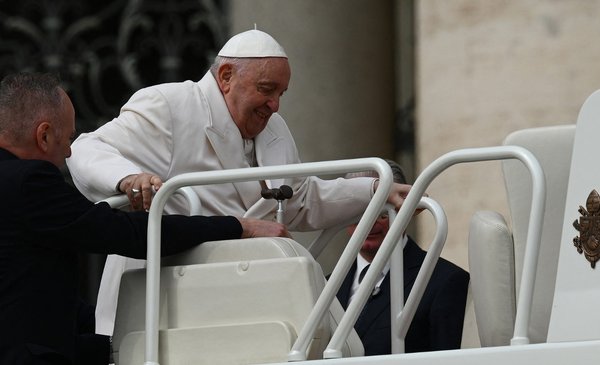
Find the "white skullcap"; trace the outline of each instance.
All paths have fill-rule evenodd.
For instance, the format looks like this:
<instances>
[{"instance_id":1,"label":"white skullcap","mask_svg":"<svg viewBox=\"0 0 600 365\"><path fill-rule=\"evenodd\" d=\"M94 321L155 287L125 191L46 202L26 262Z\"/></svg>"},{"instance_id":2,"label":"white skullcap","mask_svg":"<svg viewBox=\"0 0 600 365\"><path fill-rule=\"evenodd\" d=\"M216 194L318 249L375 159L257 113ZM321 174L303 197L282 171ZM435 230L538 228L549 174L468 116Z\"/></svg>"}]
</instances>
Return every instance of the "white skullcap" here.
<instances>
[{"instance_id":1,"label":"white skullcap","mask_svg":"<svg viewBox=\"0 0 600 365\"><path fill-rule=\"evenodd\" d=\"M237 58L253 58L276 57L288 58L283 48L273 37L266 33L255 29L251 30L240 33L232 37L222 48L219 52L217 56Z\"/></svg>"}]
</instances>

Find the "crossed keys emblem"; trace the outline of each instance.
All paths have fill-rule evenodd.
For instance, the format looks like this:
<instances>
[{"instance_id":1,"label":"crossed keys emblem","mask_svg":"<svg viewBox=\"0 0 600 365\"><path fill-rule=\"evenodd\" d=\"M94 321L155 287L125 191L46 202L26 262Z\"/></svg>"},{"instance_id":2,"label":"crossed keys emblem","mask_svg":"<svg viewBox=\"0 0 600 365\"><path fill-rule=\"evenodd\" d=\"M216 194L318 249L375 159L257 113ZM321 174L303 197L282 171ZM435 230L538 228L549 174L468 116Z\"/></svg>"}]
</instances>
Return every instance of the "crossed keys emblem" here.
<instances>
[{"instance_id":1,"label":"crossed keys emblem","mask_svg":"<svg viewBox=\"0 0 600 365\"><path fill-rule=\"evenodd\" d=\"M581 217L573 222L574 228L580 232L580 235L575 237L573 240L574 245L579 253L583 253L585 257L591 264L592 269L594 269L597 261L600 259L600 196L596 190L592 190L587 199L586 204L586 208L580 206L578 211L581 215Z\"/></svg>"}]
</instances>

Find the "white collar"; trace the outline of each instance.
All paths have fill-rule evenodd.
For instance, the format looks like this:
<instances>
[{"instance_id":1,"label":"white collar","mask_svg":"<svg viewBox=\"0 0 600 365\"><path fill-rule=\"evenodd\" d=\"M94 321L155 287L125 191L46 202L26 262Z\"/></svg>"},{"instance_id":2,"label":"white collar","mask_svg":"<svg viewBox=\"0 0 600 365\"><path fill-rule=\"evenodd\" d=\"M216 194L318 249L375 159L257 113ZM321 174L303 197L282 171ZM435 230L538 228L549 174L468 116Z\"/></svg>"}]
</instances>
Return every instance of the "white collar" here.
<instances>
[{"instance_id":1,"label":"white collar","mask_svg":"<svg viewBox=\"0 0 600 365\"><path fill-rule=\"evenodd\" d=\"M356 270L354 276L349 299L348 304L352 300L359 286L358 279L362 270L368 265L371 264L359 253L356 260ZM390 260L388 260L382 271L379 276L374 289L373 293L377 293L383 281L387 275L390 269ZM407 235L402 235L401 239L403 249L408 241Z\"/></svg>"}]
</instances>

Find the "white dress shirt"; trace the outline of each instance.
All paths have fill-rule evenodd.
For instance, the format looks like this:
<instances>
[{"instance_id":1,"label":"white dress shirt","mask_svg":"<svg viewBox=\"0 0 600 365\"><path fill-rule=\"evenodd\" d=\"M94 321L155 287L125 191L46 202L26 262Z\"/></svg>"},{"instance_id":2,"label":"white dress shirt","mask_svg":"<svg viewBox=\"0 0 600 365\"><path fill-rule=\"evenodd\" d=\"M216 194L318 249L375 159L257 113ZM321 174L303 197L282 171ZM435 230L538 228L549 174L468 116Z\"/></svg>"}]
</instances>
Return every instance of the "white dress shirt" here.
<instances>
[{"instance_id":1,"label":"white dress shirt","mask_svg":"<svg viewBox=\"0 0 600 365\"><path fill-rule=\"evenodd\" d=\"M358 254L356 262L356 270L354 276L353 283L351 289L351 293L348 301L348 305L351 302L357 291L360 284L359 279L361 273L363 269L370 265L370 262L365 259L361 254ZM390 269L390 261L388 260L377 280L373 292L374 293L378 292L378 290ZM408 240L407 236L403 235L401 239L402 241L402 247L404 248Z\"/></svg>"}]
</instances>

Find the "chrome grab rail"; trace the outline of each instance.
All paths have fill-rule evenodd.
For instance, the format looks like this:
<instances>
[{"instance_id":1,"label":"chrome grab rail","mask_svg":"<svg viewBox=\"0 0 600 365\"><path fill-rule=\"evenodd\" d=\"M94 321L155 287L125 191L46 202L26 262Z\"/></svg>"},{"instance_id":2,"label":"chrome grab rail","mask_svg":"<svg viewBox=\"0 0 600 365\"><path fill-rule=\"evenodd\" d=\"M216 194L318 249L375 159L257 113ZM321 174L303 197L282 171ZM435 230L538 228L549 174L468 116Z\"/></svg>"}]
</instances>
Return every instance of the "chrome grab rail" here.
<instances>
[{"instance_id":1,"label":"chrome grab rail","mask_svg":"<svg viewBox=\"0 0 600 365\"><path fill-rule=\"evenodd\" d=\"M399 240L400 236L405 230L426 189L435 177L451 166L461 163L508 159L519 159L530 172L532 179L532 200L522 276L518 299L514 333L510 345L529 344L528 329L531 312L531 307L541 236L545 203L546 187L544 173L538 162L531 152L524 148L516 146L498 146L457 150L448 153L433 161L418 177L399 211L398 216L391 225L389 230L364 279L365 285L361 285L334 333L327 348L324 352L324 358L338 358L342 356L341 348L369 295L369 289L373 287L378 272L382 270Z\"/></svg>"},{"instance_id":2,"label":"chrome grab rail","mask_svg":"<svg viewBox=\"0 0 600 365\"><path fill-rule=\"evenodd\" d=\"M438 260L446 240L448 228L447 218L443 209L437 202L430 198L426 197L422 197L417 207L420 209L426 209L430 211L436 223L436 231L432 242L405 303L404 302L404 293L403 248L397 244L392 253L390 269L390 284L391 334L391 345L392 353L405 353L405 339L408 329L424 293L424 292ZM391 225L395 217L395 211L390 211Z\"/></svg>"},{"instance_id":3,"label":"chrome grab rail","mask_svg":"<svg viewBox=\"0 0 600 365\"><path fill-rule=\"evenodd\" d=\"M202 214L202 207L201 202L198 196L190 186L180 187L174 194L178 194L184 197L188 203L190 215L198 215ZM121 208L126 206L130 203L128 198L126 194L121 194L119 195L115 195L99 201L97 202L106 202L113 208Z\"/></svg>"},{"instance_id":4,"label":"chrome grab rail","mask_svg":"<svg viewBox=\"0 0 600 365\"><path fill-rule=\"evenodd\" d=\"M157 193L151 206L148 230L148 240L145 350L145 365L158 365L158 301L160 282L160 221L167 199L174 191L183 186L282 178L372 170L376 171L380 177L379 186L347 245L292 348L288 356L289 361L305 360L308 347L318 323L322 320L375 220L384 205L392 184L391 170L385 161L378 158L365 158L311 163L190 173L177 176L167 181ZM543 172L534 156L524 148L513 146L501 146L458 150L445 154L429 165L417 179L393 223L361 286L334 334L324 354L325 358L341 357L341 348L369 294L369 284L373 286L378 271L382 270L398 241L431 181L444 170L455 164L469 162L509 159L518 159L528 168L532 176L533 194L524 263L512 345L529 343L528 328L538 256L545 199L545 182ZM409 302L395 322L400 327L406 320L410 321Z\"/></svg>"},{"instance_id":5,"label":"chrome grab rail","mask_svg":"<svg viewBox=\"0 0 600 365\"><path fill-rule=\"evenodd\" d=\"M391 255L381 256L378 251L346 312L333 335L327 348L323 354L324 358L334 358L341 357L341 348L357 320L359 315L373 290L380 273L388 260L390 260L390 291L391 337L392 353L404 353L404 340L410 324L443 248L447 234L447 219L442 207L432 199L422 196L416 208L429 210L432 214L436 223L436 233L410 293L404 305L404 295L403 248L399 243L405 230L395 235ZM387 210L390 217L390 228L379 250L381 250L391 232L393 227L400 227L393 224L396 220L396 211L388 206ZM338 347L332 346L339 343ZM380 269L377 265L381 265Z\"/></svg>"},{"instance_id":6,"label":"chrome grab rail","mask_svg":"<svg viewBox=\"0 0 600 365\"><path fill-rule=\"evenodd\" d=\"M403 247L397 244L390 259L390 285L391 343L392 353L404 353L404 342L408 328L413 318L426 286L441 253L447 234L447 221L445 213L440 205L432 199L423 196L418 206L419 209L426 209L431 212L436 223L436 233L415 282L405 305L404 300L404 290ZM346 224L342 224L323 230L319 236L314 239L308 248L314 258L318 256L333 236L349 225L355 223L356 219ZM396 210L387 203L381 211L388 214L391 224L396 216ZM361 284L369 287L368 292L372 292L374 286L370 286L364 279Z\"/></svg>"},{"instance_id":7,"label":"chrome grab rail","mask_svg":"<svg viewBox=\"0 0 600 365\"><path fill-rule=\"evenodd\" d=\"M386 201L393 182L390 166L383 160L378 158L362 158L364 159L343 160L272 166L188 173L174 177L166 182L156 194L150 209L148 235L146 293L145 365L158 365L158 340L160 273L160 241L162 212L169 197L179 188L185 186L271 179L329 174L337 174L370 170L377 171L379 178L378 188L359 223L330 278L307 319L290 353L306 357L306 352L313 334L325 315L353 261L376 218Z\"/></svg>"}]
</instances>

